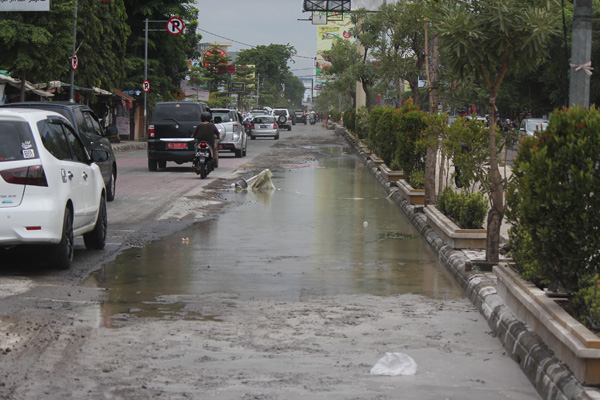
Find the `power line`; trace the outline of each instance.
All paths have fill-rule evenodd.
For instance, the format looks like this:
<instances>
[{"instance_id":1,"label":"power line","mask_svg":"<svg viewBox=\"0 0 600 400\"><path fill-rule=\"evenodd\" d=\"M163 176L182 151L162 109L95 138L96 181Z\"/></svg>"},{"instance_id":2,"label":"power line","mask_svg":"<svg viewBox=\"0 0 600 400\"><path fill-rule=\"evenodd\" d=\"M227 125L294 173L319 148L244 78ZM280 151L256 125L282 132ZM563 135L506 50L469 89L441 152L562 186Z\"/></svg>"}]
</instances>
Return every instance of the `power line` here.
<instances>
[{"instance_id":1,"label":"power line","mask_svg":"<svg viewBox=\"0 0 600 400\"><path fill-rule=\"evenodd\" d=\"M258 46L245 43L229 38L216 34L200 28L197 28L197 30L201 31L206 33L235 43L240 44L247 47L255 48ZM298 58L302 58L314 60L316 57L303 56L297 55L295 55L291 57Z\"/></svg>"}]
</instances>

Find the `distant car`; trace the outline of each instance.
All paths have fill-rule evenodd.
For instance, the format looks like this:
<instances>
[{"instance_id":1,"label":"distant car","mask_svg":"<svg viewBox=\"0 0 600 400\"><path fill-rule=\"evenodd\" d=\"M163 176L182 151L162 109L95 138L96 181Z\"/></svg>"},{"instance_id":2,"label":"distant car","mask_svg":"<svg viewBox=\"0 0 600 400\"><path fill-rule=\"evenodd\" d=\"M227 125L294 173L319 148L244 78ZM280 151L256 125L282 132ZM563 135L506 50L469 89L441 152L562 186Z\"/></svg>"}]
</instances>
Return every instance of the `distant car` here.
<instances>
[{"instance_id":1,"label":"distant car","mask_svg":"<svg viewBox=\"0 0 600 400\"><path fill-rule=\"evenodd\" d=\"M293 130L292 129L292 126L291 117L288 110L283 108L274 108L271 115L275 116L277 120L277 122L280 128L285 128L289 131Z\"/></svg>"},{"instance_id":2,"label":"distant car","mask_svg":"<svg viewBox=\"0 0 600 400\"><path fill-rule=\"evenodd\" d=\"M0 247L6 248L30 244L48 244L48 259L53 267L68 268L72 262L75 236L83 235L85 246L89 249L101 249L105 246L107 226L106 190L98 163L106 161L107 152L100 149L93 149L88 153L83 140L65 117L53 111L33 109L0 109Z\"/></svg>"},{"instance_id":3,"label":"distant car","mask_svg":"<svg viewBox=\"0 0 600 400\"><path fill-rule=\"evenodd\" d=\"M222 124L225 128L225 136L219 141L219 150L230 151L234 152L236 157L240 158L246 155L247 151L247 134L244 128L243 119L240 113L235 110L229 109L211 109L214 124Z\"/></svg>"},{"instance_id":4,"label":"distant car","mask_svg":"<svg viewBox=\"0 0 600 400\"><path fill-rule=\"evenodd\" d=\"M114 201L116 191L117 169L117 161L114 152L107 135L101 126L97 117L89 107L83 104L68 102L19 102L17 103L11 103L1 106L12 108L33 108L47 110L56 112L66 117L73 126L75 130L83 140L87 150L90 152L94 149L108 153L105 161L98 163L101 170L106 188L106 197L107 201Z\"/></svg>"},{"instance_id":5,"label":"distant car","mask_svg":"<svg viewBox=\"0 0 600 400\"><path fill-rule=\"evenodd\" d=\"M294 110L295 120L296 118L297 123L303 123L306 125L307 123L306 114L304 110Z\"/></svg>"},{"instance_id":6,"label":"distant car","mask_svg":"<svg viewBox=\"0 0 600 400\"><path fill-rule=\"evenodd\" d=\"M549 122L547 119L535 118L528 118L530 119L525 119L521 121L519 129L522 135L533 136L535 131L543 131L546 129Z\"/></svg>"},{"instance_id":7,"label":"distant car","mask_svg":"<svg viewBox=\"0 0 600 400\"><path fill-rule=\"evenodd\" d=\"M197 124L201 123L201 112L210 112L209 106L202 102L172 101L174 102L160 102L155 105L148 127L148 171L155 171L159 168L165 168L168 160L180 164L192 161L195 155L195 140L191 137Z\"/></svg>"},{"instance_id":8,"label":"distant car","mask_svg":"<svg viewBox=\"0 0 600 400\"><path fill-rule=\"evenodd\" d=\"M279 129L276 118L273 116L258 116L254 117L251 125L250 136L251 140L254 140L258 137L272 137L276 140L280 139L279 138Z\"/></svg>"}]
</instances>

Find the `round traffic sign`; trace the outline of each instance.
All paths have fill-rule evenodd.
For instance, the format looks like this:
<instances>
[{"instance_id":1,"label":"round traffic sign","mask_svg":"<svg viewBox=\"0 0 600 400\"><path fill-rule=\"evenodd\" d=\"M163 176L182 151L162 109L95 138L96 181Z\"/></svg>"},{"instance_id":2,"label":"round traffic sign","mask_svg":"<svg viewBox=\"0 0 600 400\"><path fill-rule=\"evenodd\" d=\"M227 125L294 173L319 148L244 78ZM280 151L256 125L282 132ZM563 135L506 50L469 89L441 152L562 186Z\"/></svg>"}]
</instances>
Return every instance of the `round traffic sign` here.
<instances>
[{"instance_id":1,"label":"round traffic sign","mask_svg":"<svg viewBox=\"0 0 600 400\"><path fill-rule=\"evenodd\" d=\"M280 95L281 98L284 98L285 97L285 93L283 92L281 92Z\"/></svg>"},{"instance_id":2,"label":"round traffic sign","mask_svg":"<svg viewBox=\"0 0 600 400\"><path fill-rule=\"evenodd\" d=\"M142 85L143 91L147 93L148 91L149 93L150 87L150 82L148 80L144 80L146 81L143 81Z\"/></svg>"},{"instance_id":3,"label":"round traffic sign","mask_svg":"<svg viewBox=\"0 0 600 400\"><path fill-rule=\"evenodd\" d=\"M167 30L170 34L177 35L183 33L184 27L184 23L182 19L177 17L171 17L167 22L167 27L166 25Z\"/></svg>"},{"instance_id":4,"label":"round traffic sign","mask_svg":"<svg viewBox=\"0 0 600 400\"><path fill-rule=\"evenodd\" d=\"M71 66L72 70L77 70L78 68L79 62L78 57L76 54L72 57L71 58Z\"/></svg>"}]
</instances>

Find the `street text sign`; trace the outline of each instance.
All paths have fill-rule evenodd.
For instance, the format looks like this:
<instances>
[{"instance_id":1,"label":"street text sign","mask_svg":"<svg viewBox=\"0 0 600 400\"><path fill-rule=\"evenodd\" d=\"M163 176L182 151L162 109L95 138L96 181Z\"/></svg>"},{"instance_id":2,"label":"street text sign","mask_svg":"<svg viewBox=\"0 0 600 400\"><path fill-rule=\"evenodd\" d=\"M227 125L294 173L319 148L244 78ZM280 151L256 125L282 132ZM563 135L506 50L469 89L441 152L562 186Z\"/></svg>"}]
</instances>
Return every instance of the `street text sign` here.
<instances>
[{"instance_id":1,"label":"street text sign","mask_svg":"<svg viewBox=\"0 0 600 400\"><path fill-rule=\"evenodd\" d=\"M18 11L16 12L39 11L50 11L50 0L0 0L0 12L11 12Z\"/></svg>"}]
</instances>

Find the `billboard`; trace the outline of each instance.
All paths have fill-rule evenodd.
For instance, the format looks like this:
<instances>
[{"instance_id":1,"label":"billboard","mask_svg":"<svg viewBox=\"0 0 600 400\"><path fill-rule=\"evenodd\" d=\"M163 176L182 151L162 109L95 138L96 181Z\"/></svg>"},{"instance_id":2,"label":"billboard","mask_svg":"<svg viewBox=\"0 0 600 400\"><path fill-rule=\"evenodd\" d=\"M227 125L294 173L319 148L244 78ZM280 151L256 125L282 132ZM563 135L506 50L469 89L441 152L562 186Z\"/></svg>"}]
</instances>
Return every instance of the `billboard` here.
<instances>
[{"instance_id":1,"label":"billboard","mask_svg":"<svg viewBox=\"0 0 600 400\"><path fill-rule=\"evenodd\" d=\"M50 0L0 0L0 12L12 12L45 11L50 11Z\"/></svg>"},{"instance_id":2,"label":"billboard","mask_svg":"<svg viewBox=\"0 0 600 400\"><path fill-rule=\"evenodd\" d=\"M335 41L340 39L355 41L355 38L351 35L350 30L353 26L350 15L345 13L345 14L337 16L330 16L329 21L326 25L321 25L317 26L317 46L316 75L320 76L328 66L332 64L323 57L323 52L331 49Z\"/></svg>"}]
</instances>

